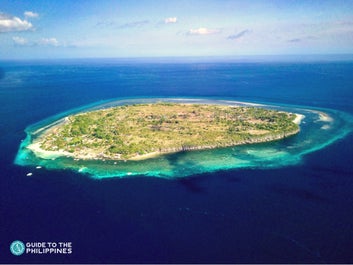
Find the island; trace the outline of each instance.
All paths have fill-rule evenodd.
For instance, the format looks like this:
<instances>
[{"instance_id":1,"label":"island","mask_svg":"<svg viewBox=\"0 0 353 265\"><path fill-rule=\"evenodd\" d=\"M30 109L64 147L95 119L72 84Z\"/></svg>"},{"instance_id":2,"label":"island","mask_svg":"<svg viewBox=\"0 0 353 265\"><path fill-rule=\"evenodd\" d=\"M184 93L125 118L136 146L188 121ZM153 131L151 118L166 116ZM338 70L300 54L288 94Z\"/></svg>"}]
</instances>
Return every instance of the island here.
<instances>
[{"instance_id":1,"label":"island","mask_svg":"<svg viewBox=\"0 0 353 265\"><path fill-rule=\"evenodd\" d=\"M42 158L66 156L79 160L142 160L163 154L194 150L210 149L274 141L297 134L299 130L300 115L283 111L273 110L259 107L222 105L216 104L200 104L161 102L152 103L125 105L81 113L68 116L48 128L27 147L36 155Z\"/></svg>"}]
</instances>

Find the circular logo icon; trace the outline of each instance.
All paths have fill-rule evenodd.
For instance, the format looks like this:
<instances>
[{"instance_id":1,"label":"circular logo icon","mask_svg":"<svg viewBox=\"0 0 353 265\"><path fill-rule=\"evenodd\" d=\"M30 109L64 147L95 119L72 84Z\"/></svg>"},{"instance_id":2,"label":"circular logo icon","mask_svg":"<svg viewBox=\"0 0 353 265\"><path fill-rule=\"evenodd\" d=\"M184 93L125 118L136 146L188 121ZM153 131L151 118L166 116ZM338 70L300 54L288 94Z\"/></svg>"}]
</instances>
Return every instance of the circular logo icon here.
<instances>
[{"instance_id":1,"label":"circular logo icon","mask_svg":"<svg viewBox=\"0 0 353 265\"><path fill-rule=\"evenodd\" d=\"M22 255L25 251L25 245L22 241L16 240L17 241L13 241L10 246L10 250L12 254L18 256Z\"/></svg>"}]
</instances>

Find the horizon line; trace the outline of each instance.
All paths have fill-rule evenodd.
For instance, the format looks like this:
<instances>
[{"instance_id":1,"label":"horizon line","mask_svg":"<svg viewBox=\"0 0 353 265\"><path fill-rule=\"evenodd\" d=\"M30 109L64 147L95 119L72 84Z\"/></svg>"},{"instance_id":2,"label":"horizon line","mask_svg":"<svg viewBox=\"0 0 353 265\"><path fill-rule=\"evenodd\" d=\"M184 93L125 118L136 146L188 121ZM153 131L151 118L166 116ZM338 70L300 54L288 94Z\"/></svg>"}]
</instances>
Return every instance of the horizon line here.
<instances>
[{"instance_id":1,"label":"horizon line","mask_svg":"<svg viewBox=\"0 0 353 265\"><path fill-rule=\"evenodd\" d=\"M205 55L193 56L189 55L185 56L150 56L108 57L69 57L47 58L8 58L0 59L0 61L5 62L21 61L25 62L34 61L40 62L41 61L69 61L76 60L80 61L89 60L107 60L122 61L126 62L130 61L153 62L164 62L173 60L176 62L193 62L191 61L209 62L272 62L282 61L289 62L297 62L323 61L353 61L353 53L331 53L327 54L260 54L238 55Z\"/></svg>"}]
</instances>

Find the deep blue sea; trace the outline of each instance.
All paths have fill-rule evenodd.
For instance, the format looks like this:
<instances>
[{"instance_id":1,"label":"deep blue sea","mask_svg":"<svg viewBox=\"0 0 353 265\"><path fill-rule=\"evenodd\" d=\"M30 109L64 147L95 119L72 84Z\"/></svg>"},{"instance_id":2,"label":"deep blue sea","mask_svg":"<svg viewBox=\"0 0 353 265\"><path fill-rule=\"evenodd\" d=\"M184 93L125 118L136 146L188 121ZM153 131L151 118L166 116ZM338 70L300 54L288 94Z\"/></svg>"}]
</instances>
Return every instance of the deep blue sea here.
<instances>
[{"instance_id":1,"label":"deep blue sea","mask_svg":"<svg viewBox=\"0 0 353 265\"><path fill-rule=\"evenodd\" d=\"M21 142L26 136L24 131L29 125L62 112L104 100L125 98L174 97L201 97L256 102L265 102L334 109L353 115L353 62L254 62L184 62L92 59L88 60L26 61L0 62L0 263L353 263L353 134L349 135L320 150L305 155L299 164L270 169L232 169L173 179L138 176L127 178L94 179L70 170L51 170L15 165L14 160ZM25 254L17 257L10 253L9 246L15 240L26 242L72 242L73 253L69 255L55 254ZM32 176L25 175L32 171Z\"/></svg>"}]
</instances>

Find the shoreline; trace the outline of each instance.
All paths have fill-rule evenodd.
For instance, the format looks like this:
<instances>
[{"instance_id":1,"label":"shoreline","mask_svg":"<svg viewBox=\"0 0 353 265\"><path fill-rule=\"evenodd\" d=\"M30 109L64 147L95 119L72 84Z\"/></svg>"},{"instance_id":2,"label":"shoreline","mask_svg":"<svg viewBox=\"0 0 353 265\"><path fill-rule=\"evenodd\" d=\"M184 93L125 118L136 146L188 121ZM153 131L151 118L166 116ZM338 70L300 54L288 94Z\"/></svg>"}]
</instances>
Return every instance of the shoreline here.
<instances>
[{"instance_id":1,"label":"shoreline","mask_svg":"<svg viewBox=\"0 0 353 265\"><path fill-rule=\"evenodd\" d=\"M294 113L296 116L296 118L292 121L298 125L300 125L302 121L305 117L305 115L296 113Z\"/></svg>"},{"instance_id":2,"label":"shoreline","mask_svg":"<svg viewBox=\"0 0 353 265\"><path fill-rule=\"evenodd\" d=\"M82 154L72 153L65 151L61 150L55 151L51 151L43 150L40 146L41 142L37 141L27 146L26 148L32 151L34 155L43 159L50 160L54 160L61 157L71 158L75 160L97 160L101 161L105 160L116 161L139 161L148 159L164 155L182 152L185 151L197 151L231 147L250 144L254 144L270 142L280 140L294 135L299 133L300 129L284 134L270 135L263 137L259 137L259 138L241 142L234 144L219 145L205 146L181 147L172 148L134 156L127 159L123 159L111 156L107 156L99 154L89 153L91 154ZM306 116L300 115L297 122L299 122Z\"/></svg>"},{"instance_id":3,"label":"shoreline","mask_svg":"<svg viewBox=\"0 0 353 265\"><path fill-rule=\"evenodd\" d=\"M82 149L77 151L71 152L62 149L56 150L47 150L40 148L43 141L48 134L55 134L63 124L70 122L69 116L62 118L31 133L31 136L34 136L31 143L24 148L28 149L37 157L48 160L54 160L57 158L70 158L76 161L79 160L93 160L102 161L106 160L117 161L137 161L144 160L164 155L186 151L201 150L205 150L231 147L241 145L261 143L269 142L279 140L298 133L300 129L299 125L305 117L305 115L296 113L290 113L296 117L291 121L299 126L296 130L284 132L276 132L272 134L258 136L253 138L245 139L241 141L207 145L207 146L173 146L163 149L163 147L156 151L143 154L139 154L137 153L127 158L121 158L121 154L107 154L98 150L86 149ZM253 107L258 106L266 106L261 104L255 104L237 101L233 101L231 106L236 106L241 107L242 104ZM225 100L225 106L229 106L229 101ZM182 104L196 104L193 102L188 102Z\"/></svg>"}]
</instances>

